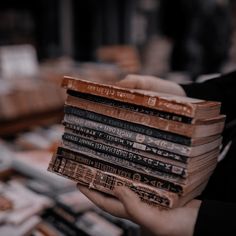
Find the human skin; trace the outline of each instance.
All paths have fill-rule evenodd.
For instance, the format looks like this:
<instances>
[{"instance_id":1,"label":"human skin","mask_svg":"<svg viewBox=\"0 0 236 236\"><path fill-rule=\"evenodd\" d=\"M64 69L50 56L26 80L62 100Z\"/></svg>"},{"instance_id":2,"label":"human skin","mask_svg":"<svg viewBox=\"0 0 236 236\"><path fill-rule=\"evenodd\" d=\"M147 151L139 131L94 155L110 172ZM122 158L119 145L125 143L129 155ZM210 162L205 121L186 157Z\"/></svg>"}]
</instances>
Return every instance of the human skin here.
<instances>
[{"instance_id":1,"label":"human skin","mask_svg":"<svg viewBox=\"0 0 236 236\"><path fill-rule=\"evenodd\" d=\"M122 80L116 83L117 86L134 89L139 89L153 91L165 93L167 93L180 96L186 96L186 94L182 87L178 84L174 82L166 80L152 76L140 75L131 74L129 75L128 75Z\"/></svg>"}]
</instances>

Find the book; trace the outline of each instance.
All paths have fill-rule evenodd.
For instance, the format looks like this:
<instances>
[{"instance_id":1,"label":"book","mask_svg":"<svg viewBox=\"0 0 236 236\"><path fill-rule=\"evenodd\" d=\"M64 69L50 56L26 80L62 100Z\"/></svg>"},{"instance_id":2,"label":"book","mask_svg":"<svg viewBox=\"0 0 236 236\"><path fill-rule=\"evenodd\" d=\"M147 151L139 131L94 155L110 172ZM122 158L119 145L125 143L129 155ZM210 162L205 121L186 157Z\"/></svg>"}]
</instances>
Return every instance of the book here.
<instances>
[{"instance_id":1,"label":"book","mask_svg":"<svg viewBox=\"0 0 236 236\"><path fill-rule=\"evenodd\" d=\"M71 142L64 140L61 146L62 148L69 149L69 150L77 152L79 154L83 154L88 156L85 158L93 158L104 161L104 163L112 164L113 168L115 164L117 168L118 167L124 168L131 171L133 173L140 172L146 175L146 174L151 175L155 177L162 178L166 180L171 181L178 183L185 183L185 179L177 175L170 173L163 172L146 166L131 162L121 158L102 152L97 151L84 146L81 146ZM111 168L111 170L117 171L116 170L116 169ZM64 155L66 155L65 152ZM101 167L103 166L102 164Z\"/></svg>"},{"instance_id":2,"label":"book","mask_svg":"<svg viewBox=\"0 0 236 236\"><path fill-rule=\"evenodd\" d=\"M218 140L214 142L212 146L209 145L208 150L204 153L200 155L191 157L183 155L177 154L171 151L167 151L161 148L152 147L148 145L142 144L128 140L127 139L111 135L105 132L101 132L95 129L91 129L83 126L75 125L65 122L63 122L65 127L65 133L71 133L79 136L84 138L88 138L91 140L110 145L115 145L116 147L120 147L128 151L147 156L155 159L156 157L164 158L176 161L176 165L178 162L185 163L192 163L201 160L205 159L206 155L209 152L215 149L219 149Z\"/></svg>"},{"instance_id":3,"label":"book","mask_svg":"<svg viewBox=\"0 0 236 236\"><path fill-rule=\"evenodd\" d=\"M120 101L133 104L140 105L163 111L180 115L196 119L204 119L216 117L220 114L220 102L208 101L197 99L187 97L175 96L168 94L160 93L149 91L130 89L123 88L112 85L103 84L90 81L83 80L79 78L65 76L62 82L62 87L67 89L109 98Z\"/></svg>"},{"instance_id":4,"label":"book","mask_svg":"<svg viewBox=\"0 0 236 236\"><path fill-rule=\"evenodd\" d=\"M179 115L174 114L169 112L161 111L147 107L142 106L129 103L127 103L112 99L105 97L97 96L93 94L90 94L68 89L67 92L66 90L67 95L78 98L83 99L90 100L88 101L96 102L107 105L122 108L131 111L140 112L138 113L154 116L156 117L174 121L178 121L183 123L190 124L197 120L187 117Z\"/></svg>"},{"instance_id":5,"label":"book","mask_svg":"<svg viewBox=\"0 0 236 236\"><path fill-rule=\"evenodd\" d=\"M153 173L146 168L142 169L138 169L135 164L131 165L131 166L126 163L118 162L111 156L107 155L108 158L104 159L104 155L100 155L96 152L91 152L86 149L82 151L76 148L72 149L67 146L63 147L59 147L55 155L57 155L58 163L63 163L65 167L69 166L71 165L75 167L76 163L87 165L98 170L113 174L135 181L141 182L149 186L154 187L172 192L181 195L185 195L192 190L202 182L203 182L209 177L216 165L215 163L208 167L195 173L187 179L183 179L160 172ZM199 180L199 175L201 177ZM67 173L70 174L70 172Z\"/></svg>"},{"instance_id":6,"label":"book","mask_svg":"<svg viewBox=\"0 0 236 236\"><path fill-rule=\"evenodd\" d=\"M110 125L116 127L139 133L160 139L161 139L181 144L190 146L193 142L197 144L202 143L209 142L209 137L202 138L198 139L194 139L180 135L171 133L166 131L162 131L154 128L149 127L139 124L135 124L131 122L121 120L107 116L94 112L83 109L70 106L66 105L64 109L65 114L67 114L80 117L94 121Z\"/></svg>"},{"instance_id":7,"label":"book","mask_svg":"<svg viewBox=\"0 0 236 236\"><path fill-rule=\"evenodd\" d=\"M108 153L109 155L113 155L131 162L137 163L141 165L144 165L150 168L156 169L167 173L172 173L180 176L184 178L187 177L188 174L186 169L180 166L178 166L167 163L157 160L153 159L133 153L129 152L125 150L121 149L111 146L96 142L94 142L88 139L84 139L77 136L74 136L70 134L65 134L63 135L63 139L76 144L80 146L84 146L97 151L102 152Z\"/></svg>"},{"instance_id":8,"label":"book","mask_svg":"<svg viewBox=\"0 0 236 236\"><path fill-rule=\"evenodd\" d=\"M112 140L111 136L125 140L127 143L131 143L132 147L145 151L150 148L155 150L156 149L165 151L181 155L176 159L183 159L183 156L190 157L198 156L208 151L220 146L222 139L220 136L212 136L214 140L211 140L207 143L201 145L195 146L188 146L175 143L153 137L128 130L108 125L108 124L101 123L80 117L71 115L65 114L63 123L65 127L80 131L81 130L87 128L101 132L110 136L109 140Z\"/></svg>"},{"instance_id":9,"label":"book","mask_svg":"<svg viewBox=\"0 0 236 236\"><path fill-rule=\"evenodd\" d=\"M205 154L203 158L199 159L193 158L192 157L188 163L183 163L163 157L156 155L149 155L144 153L140 154L140 153L133 152L121 146L115 145L108 145L102 141L96 140L96 141L76 135L70 133L64 132L62 139L76 144L79 146L88 148L99 152L106 153L109 155L115 156L122 159L148 167L152 169L157 170L164 172L169 173L185 178L193 172L198 170L202 166L207 166L208 163L212 163L217 162L217 157L219 153L219 149L217 148Z\"/></svg>"},{"instance_id":10,"label":"book","mask_svg":"<svg viewBox=\"0 0 236 236\"><path fill-rule=\"evenodd\" d=\"M126 103L117 104L115 100L108 99L104 101L98 97L89 94L85 94L81 93L79 95L75 93L67 92L74 95L68 95L66 102L66 104L72 106L77 107L91 111L95 111L98 113L115 118L128 121L139 124L147 125L147 126L174 133L189 137L196 138L202 137L209 136L221 133L224 127L225 115L220 115L209 119L199 120L193 120L191 124L187 124L183 122L176 121L158 117L159 115L145 114L145 109L130 108Z\"/></svg>"},{"instance_id":11,"label":"book","mask_svg":"<svg viewBox=\"0 0 236 236\"><path fill-rule=\"evenodd\" d=\"M208 163L202 168L198 169L197 171L193 172L186 178L176 175L172 173L167 173L159 170L135 163L126 160L115 156L110 155L106 153L97 151L89 148L72 143L64 140L61 147L78 153L79 156L81 154L86 156L86 160L92 158L98 160L99 163L98 168L102 168L109 169L105 171L117 171L119 174L119 167L125 171L132 171L129 173L140 173L144 175L147 181L147 176L153 177L159 179L177 184L178 185L187 185L192 186L195 182L199 181L199 176L201 176L200 180L210 173L214 169L216 165L215 161ZM187 190L185 188L186 186L183 186L184 191L183 192L184 194ZM71 158L71 154L69 154L69 159ZM92 160L91 164L93 165L94 163ZM63 152L65 156L68 155ZM154 182L150 184L154 184Z\"/></svg>"},{"instance_id":12,"label":"book","mask_svg":"<svg viewBox=\"0 0 236 236\"><path fill-rule=\"evenodd\" d=\"M173 193L159 189L153 188L142 183L135 182L124 177L120 177L107 172L103 172L107 175L105 179L104 177L105 183L103 184L106 189L106 193L108 193L108 195L115 185L124 185L128 187L132 190L133 189L140 197L144 201L150 201L153 205L162 203L163 206L169 207L172 203L168 200L168 196L172 196L173 198L177 199L177 195ZM103 179L99 174L102 171L97 171L96 169L84 164L78 163L74 161L68 160L67 159L67 163L70 163L70 166L75 165L75 169L70 168L68 165L66 166L59 156L53 155L52 161L49 165L49 171L56 173L60 175L66 176L74 181L88 183L92 186L93 185L92 180ZM111 185L114 180L116 184ZM98 175L96 178L96 173ZM115 177L116 178L112 178L112 176ZM106 183L106 178L108 180ZM55 166L54 164L53 162L55 162ZM110 177L110 182L109 180Z\"/></svg>"},{"instance_id":13,"label":"book","mask_svg":"<svg viewBox=\"0 0 236 236\"><path fill-rule=\"evenodd\" d=\"M85 109L78 108L71 106L65 105L64 107L64 111L66 115L71 115L74 117L81 117L85 119L87 119L107 125L107 124L111 126L116 127L134 132L156 138L168 141L175 143L184 145L189 146L194 146L204 144L212 141L219 137L219 135L215 135L199 138L192 138L181 135L175 134L165 131L159 130L154 128L139 124L134 124L136 123L121 120L108 116L103 115L92 111L89 111Z\"/></svg>"},{"instance_id":14,"label":"book","mask_svg":"<svg viewBox=\"0 0 236 236\"><path fill-rule=\"evenodd\" d=\"M128 187L138 195L142 201L147 202L148 204L161 206L165 208L171 208L179 206L185 203L193 197L193 193L196 196L200 194L204 187L205 183L198 186L186 196L181 198L176 193L172 193L161 189L152 187L134 180L130 180L124 177L98 170L87 165L78 163L74 161L64 159L65 162L61 161L59 156L54 155L51 162L50 162L48 170L59 175L63 175L70 179L90 187L90 188L98 190L108 194L113 195L113 191L115 186L119 186L123 185ZM67 166L65 165L67 161Z\"/></svg>"}]
</instances>

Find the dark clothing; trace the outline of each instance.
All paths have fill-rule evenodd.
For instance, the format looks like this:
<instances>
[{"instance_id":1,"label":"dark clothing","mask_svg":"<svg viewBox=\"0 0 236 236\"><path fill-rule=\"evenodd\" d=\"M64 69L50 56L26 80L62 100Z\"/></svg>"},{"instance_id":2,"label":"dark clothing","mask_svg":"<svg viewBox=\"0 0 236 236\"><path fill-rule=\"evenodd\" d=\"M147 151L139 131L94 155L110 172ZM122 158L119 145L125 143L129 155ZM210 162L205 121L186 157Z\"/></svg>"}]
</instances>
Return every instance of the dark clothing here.
<instances>
[{"instance_id":1,"label":"dark clothing","mask_svg":"<svg viewBox=\"0 0 236 236\"><path fill-rule=\"evenodd\" d=\"M231 236L235 235L236 229L235 216L236 204L234 203L219 202L215 201L209 201L207 200L202 202L199 213L196 225L195 226L194 236Z\"/></svg>"},{"instance_id":2,"label":"dark clothing","mask_svg":"<svg viewBox=\"0 0 236 236\"><path fill-rule=\"evenodd\" d=\"M229 73L221 76L217 78L209 80L203 83L195 83L186 85L182 85L186 93L189 97L199 98L207 100L220 101L222 104L221 108L221 112L222 114L226 114L227 118L226 124L227 123L228 123L234 119L236 119L236 71Z\"/></svg>"},{"instance_id":3,"label":"dark clothing","mask_svg":"<svg viewBox=\"0 0 236 236\"><path fill-rule=\"evenodd\" d=\"M160 0L160 28L162 34L173 40L173 47L170 64L171 70L178 71L187 71L194 80L198 75L219 72L223 63L227 57L230 44L231 26L231 21L229 12L229 8L227 4L220 3L216 0Z\"/></svg>"},{"instance_id":4,"label":"dark clothing","mask_svg":"<svg viewBox=\"0 0 236 236\"><path fill-rule=\"evenodd\" d=\"M227 115L225 130L223 134L224 137L223 142L225 143L231 140L232 144L226 156L223 161L219 162L206 188L201 197L203 202L200 208L198 217L195 228L194 236L215 235L213 236L222 235L235 235L236 229L236 220L235 216L236 208L236 152L236 88L236 71L205 82L203 83L186 85L182 85L187 95L190 97L200 98L208 100L213 100L222 102L221 113Z\"/></svg>"}]
</instances>

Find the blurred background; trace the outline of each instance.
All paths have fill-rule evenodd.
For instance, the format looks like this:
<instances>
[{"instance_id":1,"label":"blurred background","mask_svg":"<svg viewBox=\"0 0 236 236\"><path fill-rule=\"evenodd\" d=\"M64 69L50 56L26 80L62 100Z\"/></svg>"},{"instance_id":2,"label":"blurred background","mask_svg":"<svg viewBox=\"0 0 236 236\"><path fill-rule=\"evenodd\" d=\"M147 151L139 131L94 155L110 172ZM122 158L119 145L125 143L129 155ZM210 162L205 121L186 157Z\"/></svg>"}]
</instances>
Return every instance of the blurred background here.
<instances>
[{"instance_id":1,"label":"blurred background","mask_svg":"<svg viewBox=\"0 0 236 236\"><path fill-rule=\"evenodd\" d=\"M112 235L141 235L139 227L131 222L113 217L97 208L75 188L75 184L46 171L53 152L60 141L63 130L61 124L66 93L60 86L63 75L79 76L85 79L111 84L123 78L129 73L151 75L182 83L199 82L236 69L236 0L99 0L40 0L36 1L24 0L1 0L0 5L0 223L0 235L35 235Z\"/></svg>"}]
</instances>

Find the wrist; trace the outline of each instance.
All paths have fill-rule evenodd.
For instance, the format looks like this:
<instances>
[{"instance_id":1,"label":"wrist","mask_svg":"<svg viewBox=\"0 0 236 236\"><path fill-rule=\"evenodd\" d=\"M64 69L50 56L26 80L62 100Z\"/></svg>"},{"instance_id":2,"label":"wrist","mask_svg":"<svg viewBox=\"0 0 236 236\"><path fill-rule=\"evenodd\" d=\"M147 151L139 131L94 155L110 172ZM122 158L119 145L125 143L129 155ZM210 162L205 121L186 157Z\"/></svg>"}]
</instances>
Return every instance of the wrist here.
<instances>
[{"instance_id":1,"label":"wrist","mask_svg":"<svg viewBox=\"0 0 236 236\"><path fill-rule=\"evenodd\" d=\"M178 208L171 210L163 212L163 219L165 219L164 225L166 226L161 229L160 225L154 225L156 226L154 230L154 235L161 236L193 236L194 234L195 225L197 220L199 209L200 209L201 201L197 200L192 200L192 201L183 207ZM170 215L169 211L172 211Z\"/></svg>"}]
</instances>

